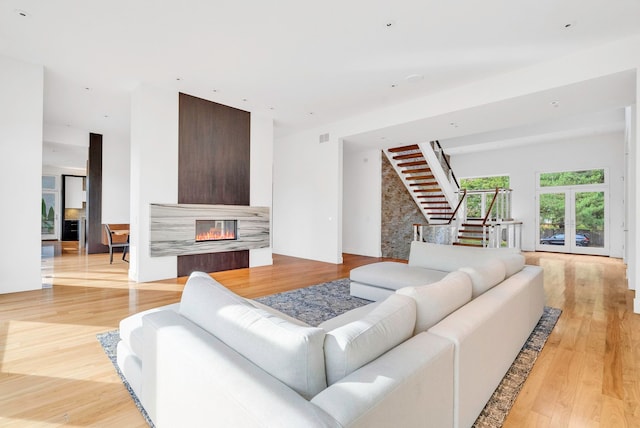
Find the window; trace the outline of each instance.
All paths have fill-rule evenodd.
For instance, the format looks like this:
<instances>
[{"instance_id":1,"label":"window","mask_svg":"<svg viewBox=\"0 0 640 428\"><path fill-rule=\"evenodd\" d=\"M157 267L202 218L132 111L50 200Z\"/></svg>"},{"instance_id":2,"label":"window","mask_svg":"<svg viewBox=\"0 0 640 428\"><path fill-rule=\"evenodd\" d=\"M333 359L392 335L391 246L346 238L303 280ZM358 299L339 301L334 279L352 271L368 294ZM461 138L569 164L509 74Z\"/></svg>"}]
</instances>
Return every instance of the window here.
<instances>
[{"instance_id":1,"label":"window","mask_svg":"<svg viewBox=\"0 0 640 428\"><path fill-rule=\"evenodd\" d=\"M592 169L594 170L571 171L547 173L541 173L539 179L540 187L572 186L579 185L605 184L605 176L604 169Z\"/></svg>"},{"instance_id":2,"label":"window","mask_svg":"<svg viewBox=\"0 0 640 428\"><path fill-rule=\"evenodd\" d=\"M464 178L460 180L460 187L469 191L474 190L480 190L495 191L496 188L509 188L509 176L503 176L478 177L474 178ZM468 194L466 198L466 213L468 218L480 218L484 216L484 209L483 207L486 203L486 195L476 193L474 194Z\"/></svg>"},{"instance_id":3,"label":"window","mask_svg":"<svg viewBox=\"0 0 640 428\"><path fill-rule=\"evenodd\" d=\"M503 176L494 176L486 177L468 178L464 178L460 180L460 187L469 190L494 190L498 187L503 188L509 188L509 175Z\"/></svg>"}]
</instances>

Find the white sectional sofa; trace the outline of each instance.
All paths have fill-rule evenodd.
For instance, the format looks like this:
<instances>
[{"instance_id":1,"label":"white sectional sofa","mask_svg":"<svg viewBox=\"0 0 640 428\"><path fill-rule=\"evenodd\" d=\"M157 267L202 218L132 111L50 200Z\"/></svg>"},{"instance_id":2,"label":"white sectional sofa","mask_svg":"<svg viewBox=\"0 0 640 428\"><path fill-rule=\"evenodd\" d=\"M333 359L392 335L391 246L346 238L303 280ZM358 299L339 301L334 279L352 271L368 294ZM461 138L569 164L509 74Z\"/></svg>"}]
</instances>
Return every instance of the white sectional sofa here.
<instances>
[{"instance_id":1,"label":"white sectional sofa","mask_svg":"<svg viewBox=\"0 0 640 428\"><path fill-rule=\"evenodd\" d=\"M517 254L496 253L487 258L463 247L447 247L445 251L455 251L457 260L469 259L469 265L458 268L444 262L441 279L428 283L415 282L388 293L388 297L312 327L265 306L237 296L205 274L193 273L187 282L180 303L140 313L124 319L120 325L121 341L118 345L117 363L157 427L191 426L276 427L469 427L475 420L540 318L544 304L541 268L523 265L523 258ZM444 249L414 242L412 256L436 257ZM392 273L404 269L394 265Z\"/></svg>"}]
</instances>

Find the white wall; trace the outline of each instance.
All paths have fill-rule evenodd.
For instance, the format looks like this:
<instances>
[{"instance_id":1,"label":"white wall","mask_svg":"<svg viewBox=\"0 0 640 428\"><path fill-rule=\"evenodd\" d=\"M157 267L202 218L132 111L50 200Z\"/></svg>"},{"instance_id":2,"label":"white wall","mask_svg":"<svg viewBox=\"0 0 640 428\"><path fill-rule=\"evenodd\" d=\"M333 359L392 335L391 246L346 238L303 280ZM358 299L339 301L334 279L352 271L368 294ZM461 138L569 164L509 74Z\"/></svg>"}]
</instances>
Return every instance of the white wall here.
<instances>
[{"instance_id":1,"label":"white wall","mask_svg":"<svg viewBox=\"0 0 640 428\"><path fill-rule=\"evenodd\" d=\"M64 144L82 147L86 147L88 152L89 142L89 132L83 129L80 129L67 126L56 125L49 123L45 123L43 129L43 141L61 144Z\"/></svg>"},{"instance_id":2,"label":"white wall","mask_svg":"<svg viewBox=\"0 0 640 428\"><path fill-rule=\"evenodd\" d=\"M130 218L130 141L129 136L108 133L103 135L102 172L102 223L130 223Z\"/></svg>"},{"instance_id":3,"label":"white wall","mask_svg":"<svg viewBox=\"0 0 640 428\"><path fill-rule=\"evenodd\" d=\"M272 208L272 184L273 162L273 133L274 131L272 118L253 113L251 115L251 128L250 139L251 143L250 164L250 204L253 206L266 206ZM250 250L249 265L253 267L273 264L272 253L272 248L266 248Z\"/></svg>"},{"instance_id":4,"label":"white wall","mask_svg":"<svg viewBox=\"0 0 640 428\"><path fill-rule=\"evenodd\" d=\"M515 219L523 222L522 237L522 249L528 251L534 251L536 240L536 173L544 172L572 171L604 168L608 170L609 190L609 217L610 221L608 225L610 256L622 258L624 241L624 133L614 133L556 141L504 149L451 155L451 164L458 178L498 175L510 175L510 186L513 190L512 199L512 212Z\"/></svg>"},{"instance_id":5,"label":"white wall","mask_svg":"<svg viewBox=\"0 0 640 428\"><path fill-rule=\"evenodd\" d=\"M351 136L374 130L496 102L615 73L640 68L640 37L635 37L580 52L562 58L468 84L463 86L369 112L316 128L277 138L274 147L274 252L305 258L338 263L342 249L341 228L337 227L341 222L342 210L338 208L342 200L342 189L340 164L342 160L339 142ZM329 143L318 144L318 135L329 132L332 138ZM633 240L640 240L640 235L633 231Z\"/></svg>"},{"instance_id":6,"label":"white wall","mask_svg":"<svg viewBox=\"0 0 640 428\"><path fill-rule=\"evenodd\" d=\"M43 116L43 66L37 66L0 56L0 183L3 202L3 208L0 212L0 224L4 225L2 233L4 243L0 260L0 270L2 277L0 284L0 294L38 289L42 288L41 269L41 193Z\"/></svg>"},{"instance_id":7,"label":"white wall","mask_svg":"<svg viewBox=\"0 0 640 428\"><path fill-rule=\"evenodd\" d=\"M142 85L133 91L131 101L131 160L130 179L131 183L130 196L130 258L129 277L138 282L144 282L177 277L177 256L159 257L149 257L149 234L150 226L149 203L160 203L175 204L178 200L178 94L175 90L158 88Z\"/></svg>"},{"instance_id":8,"label":"white wall","mask_svg":"<svg viewBox=\"0 0 640 428\"><path fill-rule=\"evenodd\" d=\"M381 161L382 152L376 149L352 151L345 148L343 164L343 228L342 249L345 253L362 255L374 257L381 257Z\"/></svg>"},{"instance_id":9,"label":"white wall","mask_svg":"<svg viewBox=\"0 0 640 428\"><path fill-rule=\"evenodd\" d=\"M342 215L342 179L341 174L342 142L332 137L329 142L319 143L319 135L325 131L317 130L311 131L280 139L274 144L273 201L273 249L275 253L334 263L342 263L341 221Z\"/></svg>"}]
</instances>

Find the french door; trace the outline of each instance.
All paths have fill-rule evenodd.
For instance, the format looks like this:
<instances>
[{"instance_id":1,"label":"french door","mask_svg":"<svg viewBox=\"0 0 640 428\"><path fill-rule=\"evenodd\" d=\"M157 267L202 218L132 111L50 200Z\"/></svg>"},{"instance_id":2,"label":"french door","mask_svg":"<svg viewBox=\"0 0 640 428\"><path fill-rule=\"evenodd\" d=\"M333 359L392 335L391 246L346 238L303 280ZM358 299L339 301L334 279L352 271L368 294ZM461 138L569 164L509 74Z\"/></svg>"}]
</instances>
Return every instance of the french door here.
<instances>
[{"instance_id":1,"label":"french door","mask_svg":"<svg viewBox=\"0 0 640 428\"><path fill-rule=\"evenodd\" d=\"M597 185L592 186L550 187L539 189L537 193L537 237L536 250L582 254L609 255L609 249L607 227L608 223L608 193L607 186Z\"/></svg>"}]
</instances>

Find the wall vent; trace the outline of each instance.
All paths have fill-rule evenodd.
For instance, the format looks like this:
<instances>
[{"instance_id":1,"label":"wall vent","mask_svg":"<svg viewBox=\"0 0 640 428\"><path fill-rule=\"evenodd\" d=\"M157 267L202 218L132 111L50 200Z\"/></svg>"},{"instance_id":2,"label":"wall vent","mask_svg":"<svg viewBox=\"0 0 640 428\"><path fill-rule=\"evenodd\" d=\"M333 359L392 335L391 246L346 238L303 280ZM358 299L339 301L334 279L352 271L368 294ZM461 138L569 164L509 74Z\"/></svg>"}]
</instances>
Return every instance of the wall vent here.
<instances>
[{"instance_id":1,"label":"wall vent","mask_svg":"<svg viewBox=\"0 0 640 428\"><path fill-rule=\"evenodd\" d=\"M329 133L324 133L326 134L321 134L319 137L319 143L324 143L328 142L330 137Z\"/></svg>"}]
</instances>

